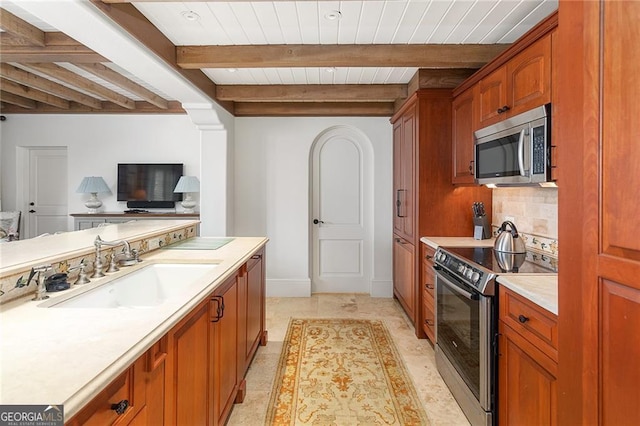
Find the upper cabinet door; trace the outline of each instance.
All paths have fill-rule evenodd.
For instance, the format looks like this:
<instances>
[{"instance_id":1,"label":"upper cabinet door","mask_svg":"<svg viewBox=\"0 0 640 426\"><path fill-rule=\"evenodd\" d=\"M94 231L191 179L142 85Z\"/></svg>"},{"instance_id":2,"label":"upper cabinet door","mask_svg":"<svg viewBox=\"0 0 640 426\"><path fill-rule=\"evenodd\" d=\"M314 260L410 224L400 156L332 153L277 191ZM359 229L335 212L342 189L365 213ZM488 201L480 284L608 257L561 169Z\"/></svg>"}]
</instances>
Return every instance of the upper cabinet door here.
<instances>
[{"instance_id":1,"label":"upper cabinet door","mask_svg":"<svg viewBox=\"0 0 640 426\"><path fill-rule=\"evenodd\" d=\"M507 92L509 97L507 104L510 108L508 115L515 115L551 102L551 33L534 43L507 63Z\"/></svg>"},{"instance_id":2,"label":"upper cabinet door","mask_svg":"<svg viewBox=\"0 0 640 426\"><path fill-rule=\"evenodd\" d=\"M478 87L479 129L539 106L549 103L551 99L551 34L547 34L511 59L504 65L480 81Z\"/></svg>"},{"instance_id":3,"label":"upper cabinet door","mask_svg":"<svg viewBox=\"0 0 640 426\"><path fill-rule=\"evenodd\" d=\"M473 161L474 145L474 131L477 127L477 121L475 103L475 96L474 87L466 90L454 99L452 105L452 134L453 172L452 183L457 184L470 184L474 183Z\"/></svg>"},{"instance_id":4,"label":"upper cabinet door","mask_svg":"<svg viewBox=\"0 0 640 426\"><path fill-rule=\"evenodd\" d=\"M481 80L478 84L479 127L481 128L497 122L505 118L506 115L503 110L507 103L507 87L506 66L503 66Z\"/></svg>"}]
</instances>

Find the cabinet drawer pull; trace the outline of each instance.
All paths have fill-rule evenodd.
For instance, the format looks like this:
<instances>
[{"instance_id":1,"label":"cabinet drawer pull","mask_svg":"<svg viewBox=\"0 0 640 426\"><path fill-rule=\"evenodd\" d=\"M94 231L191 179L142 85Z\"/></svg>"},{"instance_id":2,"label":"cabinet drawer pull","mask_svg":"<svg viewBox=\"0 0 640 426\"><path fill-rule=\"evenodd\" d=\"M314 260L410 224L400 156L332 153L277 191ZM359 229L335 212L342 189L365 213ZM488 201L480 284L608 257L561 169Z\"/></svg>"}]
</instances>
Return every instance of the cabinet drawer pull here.
<instances>
[{"instance_id":1,"label":"cabinet drawer pull","mask_svg":"<svg viewBox=\"0 0 640 426\"><path fill-rule=\"evenodd\" d=\"M435 326L434 325L433 320L429 319L425 319L425 324L431 327Z\"/></svg>"},{"instance_id":2,"label":"cabinet drawer pull","mask_svg":"<svg viewBox=\"0 0 640 426\"><path fill-rule=\"evenodd\" d=\"M211 322L215 322L214 323L219 321L223 318L224 314L224 307L225 309L223 296L213 296L211 300L216 302L217 307L216 308L216 317L211 320Z\"/></svg>"},{"instance_id":3,"label":"cabinet drawer pull","mask_svg":"<svg viewBox=\"0 0 640 426\"><path fill-rule=\"evenodd\" d=\"M263 256L261 255L254 255L250 258L253 259L259 259Z\"/></svg>"},{"instance_id":4,"label":"cabinet drawer pull","mask_svg":"<svg viewBox=\"0 0 640 426\"><path fill-rule=\"evenodd\" d=\"M529 318L521 314L521 315L518 316L518 318L519 322L523 324L527 322L528 320L529 322Z\"/></svg>"},{"instance_id":5,"label":"cabinet drawer pull","mask_svg":"<svg viewBox=\"0 0 640 426\"><path fill-rule=\"evenodd\" d=\"M426 289L433 290L434 288L433 284L425 284Z\"/></svg>"},{"instance_id":6,"label":"cabinet drawer pull","mask_svg":"<svg viewBox=\"0 0 640 426\"><path fill-rule=\"evenodd\" d=\"M122 415L126 411L129 406L129 401L125 399L126 400L121 400L120 402L112 404L111 406L111 410L115 411L118 415Z\"/></svg>"},{"instance_id":7,"label":"cabinet drawer pull","mask_svg":"<svg viewBox=\"0 0 640 426\"><path fill-rule=\"evenodd\" d=\"M424 257L428 260L432 259L434 257L431 255L427 255Z\"/></svg>"}]
</instances>

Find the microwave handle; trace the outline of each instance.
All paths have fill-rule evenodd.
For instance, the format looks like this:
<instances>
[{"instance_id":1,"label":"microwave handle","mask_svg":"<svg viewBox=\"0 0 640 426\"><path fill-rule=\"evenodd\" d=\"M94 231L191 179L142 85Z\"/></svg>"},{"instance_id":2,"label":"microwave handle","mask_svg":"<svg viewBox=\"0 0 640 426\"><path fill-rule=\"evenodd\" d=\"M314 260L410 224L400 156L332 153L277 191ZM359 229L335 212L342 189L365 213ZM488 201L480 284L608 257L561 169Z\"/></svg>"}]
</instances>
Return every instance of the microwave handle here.
<instances>
[{"instance_id":1,"label":"microwave handle","mask_svg":"<svg viewBox=\"0 0 640 426\"><path fill-rule=\"evenodd\" d=\"M518 164L521 177L522 176L526 176L526 171L524 167L524 144L525 134L527 130L528 129L522 129L520 133L520 135L518 143Z\"/></svg>"}]
</instances>

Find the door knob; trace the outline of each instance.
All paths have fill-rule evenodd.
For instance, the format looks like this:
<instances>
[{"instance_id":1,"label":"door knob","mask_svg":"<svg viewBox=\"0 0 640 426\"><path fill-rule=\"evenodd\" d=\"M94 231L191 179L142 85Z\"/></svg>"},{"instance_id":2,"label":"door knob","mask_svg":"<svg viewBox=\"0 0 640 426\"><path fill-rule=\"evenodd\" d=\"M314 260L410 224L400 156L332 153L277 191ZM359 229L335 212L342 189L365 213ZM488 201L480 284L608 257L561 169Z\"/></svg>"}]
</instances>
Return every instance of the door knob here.
<instances>
[{"instance_id":1,"label":"door knob","mask_svg":"<svg viewBox=\"0 0 640 426\"><path fill-rule=\"evenodd\" d=\"M32 209L28 211L30 212L28 213L35 213L36 211Z\"/></svg>"},{"instance_id":2,"label":"door knob","mask_svg":"<svg viewBox=\"0 0 640 426\"><path fill-rule=\"evenodd\" d=\"M322 224L324 223L323 221L316 219L314 219L313 222L315 224L320 224L318 223Z\"/></svg>"},{"instance_id":3,"label":"door knob","mask_svg":"<svg viewBox=\"0 0 640 426\"><path fill-rule=\"evenodd\" d=\"M29 204L30 206L34 206L36 204L34 202L30 202Z\"/></svg>"}]
</instances>

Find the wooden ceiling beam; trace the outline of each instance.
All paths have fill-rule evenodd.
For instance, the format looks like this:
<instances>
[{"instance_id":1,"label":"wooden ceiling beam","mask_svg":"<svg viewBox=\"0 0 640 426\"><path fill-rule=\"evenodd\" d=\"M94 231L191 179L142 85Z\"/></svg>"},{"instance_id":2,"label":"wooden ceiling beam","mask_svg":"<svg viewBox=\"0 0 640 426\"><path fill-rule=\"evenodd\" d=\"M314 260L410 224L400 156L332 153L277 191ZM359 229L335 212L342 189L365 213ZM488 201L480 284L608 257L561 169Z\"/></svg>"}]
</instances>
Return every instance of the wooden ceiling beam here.
<instances>
[{"instance_id":1,"label":"wooden ceiling beam","mask_svg":"<svg viewBox=\"0 0 640 426\"><path fill-rule=\"evenodd\" d=\"M4 31L23 40L29 44L42 47L45 46L45 32L16 16L4 9L0 8L0 28Z\"/></svg>"},{"instance_id":2,"label":"wooden ceiling beam","mask_svg":"<svg viewBox=\"0 0 640 426\"><path fill-rule=\"evenodd\" d=\"M0 101L9 104L15 105L23 108L30 109L36 109L36 102L33 100L25 98L21 96L10 93L0 89Z\"/></svg>"},{"instance_id":3,"label":"wooden ceiling beam","mask_svg":"<svg viewBox=\"0 0 640 426\"><path fill-rule=\"evenodd\" d=\"M480 68L508 47L506 44L445 45L441 44L413 45L401 44L403 45L270 45L212 46L176 46L176 61L179 66L185 69L218 68L256 68L279 67L408 67L431 68Z\"/></svg>"},{"instance_id":4,"label":"wooden ceiling beam","mask_svg":"<svg viewBox=\"0 0 640 426\"><path fill-rule=\"evenodd\" d=\"M69 101L34 88L21 85L4 78L0 78L0 85L3 91L26 98L59 108L64 109L69 109Z\"/></svg>"},{"instance_id":5,"label":"wooden ceiling beam","mask_svg":"<svg viewBox=\"0 0 640 426\"><path fill-rule=\"evenodd\" d=\"M8 64L0 63L0 76L26 86L35 88L47 92L65 99L74 101L98 110L102 110L102 102L99 100L62 85Z\"/></svg>"},{"instance_id":6,"label":"wooden ceiling beam","mask_svg":"<svg viewBox=\"0 0 640 426\"><path fill-rule=\"evenodd\" d=\"M26 65L32 69L52 77L58 80L66 83L78 89L103 98L109 101L128 109L135 109L135 101L123 95L113 91L95 82L65 68L53 63L30 63Z\"/></svg>"},{"instance_id":7,"label":"wooden ceiling beam","mask_svg":"<svg viewBox=\"0 0 640 426\"><path fill-rule=\"evenodd\" d=\"M161 109L144 101L138 101L134 110L126 109L111 103L105 103L104 107L99 112L101 114L186 114L180 102L174 101L170 101L167 109ZM34 110L29 110L12 105L3 107L2 112L7 114L16 113L27 113L32 114L36 113L51 114L85 114L96 113L97 111L87 106L72 102L68 110L64 110L47 105L38 104Z\"/></svg>"},{"instance_id":8,"label":"wooden ceiling beam","mask_svg":"<svg viewBox=\"0 0 640 426\"><path fill-rule=\"evenodd\" d=\"M407 85L409 95L420 89L437 88L449 88L453 89L459 85L476 71L476 69L419 69L414 75Z\"/></svg>"},{"instance_id":9,"label":"wooden ceiling beam","mask_svg":"<svg viewBox=\"0 0 640 426\"><path fill-rule=\"evenodd\" d=\"M47 32L45 35L45 46L33 46L25 45L23 40L9 34L0 34L0 48L3 62L67 62L86 63L109 62L107 59L62 33L58 32Z\"/></svg>"},{"instance_id":10,"label":"wooden ceiling beam","mask_svg":"<svg viewBox=\"0 0 640 426\"><path fill-rule=\"evenodd\" d=\"M236 102L234 105L234 115L237 117L255 117L259 116L272 117L306 117L329 116L382 116L389 117L393 115L394 109L394 102L307 102L303 103L297 102Z\"/></svg>"},{"instance_id":11,"label":"wooden ceiling beam","mask_svg":"<svg viewBox=\"0 0 640 426\"><path fill-rule=\"evenodd\" d=\"M345 85L232 85L224 86L218 85L216 91L216 97L221 100L243 102L352 102L378 102L383 101L393 102L396 98L407 97L407 86L402 84L377 85L358 85L349 84Z\"/></svg>"},{"instance_id":12,"label":"wooden ceiling beam","mask_svg":"<svg viewBox=\"0 0 640 426\"><path fill-rule=\"evenodd\" d=\"M121 74L116 72L104 65L99 63L93 64L73 64L76 66L131 93L136 95L148 102L162 109L168 109L168 101L157 95L153 92L138 84L130 80Z\"/></svg>"},{"instance_id":13,"label":"wooden ceiling beam","mask_svg":"<svg viewBox=\"0 0 640 426\"><path fill-rule=\"evenodd\" d=\"M186 70L177 66L175 61L176 53L175 45L156 27L139 11L132 4L106 4L99 0L90 0L102 13L127 32L160 58L171 68L188 80L196 87L212 99L212 101L217 101L215 98L215 83L210 79L199 69ZM217 102L224 108L233 114L233 105L229 102Z\"/></svg>"}]
</instances>

